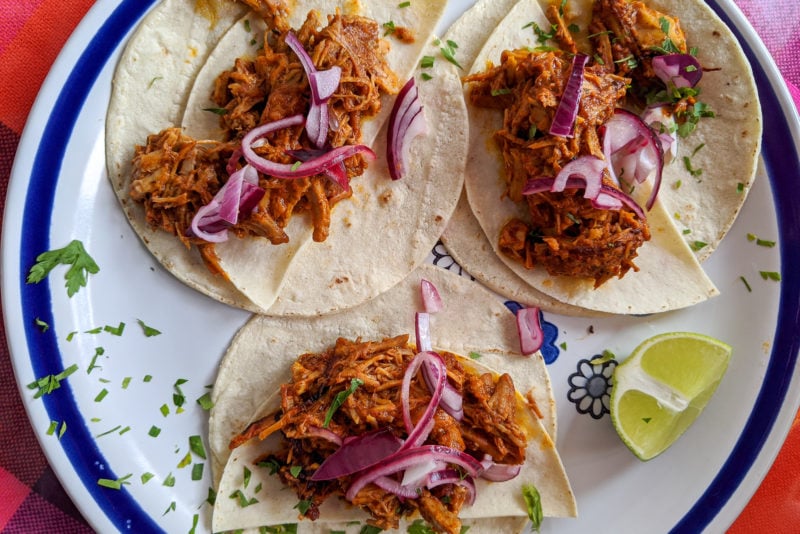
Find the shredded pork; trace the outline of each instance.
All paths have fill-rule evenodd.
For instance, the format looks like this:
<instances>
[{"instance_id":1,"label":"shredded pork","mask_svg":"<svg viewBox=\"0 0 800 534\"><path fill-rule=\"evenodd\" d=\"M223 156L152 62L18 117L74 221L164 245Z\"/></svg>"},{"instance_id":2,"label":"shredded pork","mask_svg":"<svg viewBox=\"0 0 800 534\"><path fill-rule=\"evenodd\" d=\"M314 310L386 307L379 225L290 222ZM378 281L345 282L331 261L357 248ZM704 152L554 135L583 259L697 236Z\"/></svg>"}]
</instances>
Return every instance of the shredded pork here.
<instances>
[{"instance_id":1,"label":"shredded pork","mask_svg":"<svg viewBox=\"0 0 800 534\"><path fill-rule=\"evenodd\" d=\"M364 382L345 401L333 417L328 429L341 437L356 436L379 429L388 429L399 438L407 437L401 408L400 389L405 369L415 354L405 335L378 341L370 341L338 339L334 347L325 352L304 354L293 364L291 381L281 387L281 407L278 412L252 424L231 442L231 449L255 437L263 439L274 432L282 432L283 445L280 451L263 460L279 466L277 474L303 500L312 503L304 516L309 519L317 519L320 504L330 496L342 497L355 475L325 482L310 481L310 477L319 466L338 447L310 430L322 427L327 412L335 396L349 387L354 377ZM525 461L526 436L517 421L518 400L511 378L507 375L478 374L464 367L453 354L443 352L449 381L463 396L464 418L458 422L441 408L436 410L434 427L425 443L443 445L466 452L480 460L488 453L498 463L520 464ZM444 485L423 491L418 499L402 499L370 483L358 493L352 503L371 514L370 523L383 529L397 528L400 518L417 513L438 532L459 533L461 525L458 515L468 495L462 486ZM412 380L410 408L413 421L419 418L430 400L430 394L420 375ZM295 476L290 469L297 465L303 466L303 471Z\"/></svg>"},{"instance_id":2,"label":"shredded pork","mask_svg":"<svg viewBox=\"0 0 800 534\"><path fill-rule=\"evenodd\" d=\"M262 47L254 57L236 59L232 67L218 75L212 95L225 134L221 141L202 141L191 139L174 127L149 136L145 145L136 148L129 196L144 207L146 220L150 226L176 235L187 247L197 245L211 272L221 272L212 244L191 235L190 224L198 209L210 201L228 179L226 166L242 137L255 126L308 111L311 97L310 86L299 59L284 42L288 28L285 3L275 0L246 0L247 4L269 23ZM326 144L332 148L362 143L362 121L380 112L380 95L398 92L399 81L386 62L389 44L383 39L377 22L363 17L335 13L323 21L319 13L312 10L296 34L318 69L322 70L337 66L342 69L341 84L328 102L331 127ZM331 210L336 203L351 196L351 190L343 188L324 175L288 180L259 174L259 186L267 192L251 214L241 214L240 222L229 229L238 237L262 237L277 245L289 242L285 229L292 216L303 215L311 220L314 241L324 241L329 235ZM315 151L301 125L270 133L256 152L271 161L293 164L299 156L287 154L289 150L309 154ZM366 168L366 160L359 154L344 160L348 180L360 176Z\"/></svg>"},{"instance_id":3,"label":"shredded pork","mask_svg":"<svg viewBox=\"0 0 800 534\"><path fill-rule=\"evenodd\" d=\"M514 202L527 204L529 218L525 220L513 218L502 228L498 241L501 251L530 269L539 264L553 275L593 278L596 287L613 277L621 277L631 268L636 269L634 262L638 248L650 235L646 221L640 219L628 207L618 210L602 210L593 207L590 200L583 198L581 190L523 195L522 190L529 179L553 177L569 162L583 154L604 158L599 130L625 97L628 79L606 71L601 65L593 64L586 67L580 105L572 137L549 135L549 130L571 71L571 59L562 51L504 51L499 65L465 78L470 85L470 99L473 105L503 110L503 127L493 135L501 151L505 168L506 194ZM603 180L606 185L617 187L606 175Z\"/></svg>"}]
</instances>

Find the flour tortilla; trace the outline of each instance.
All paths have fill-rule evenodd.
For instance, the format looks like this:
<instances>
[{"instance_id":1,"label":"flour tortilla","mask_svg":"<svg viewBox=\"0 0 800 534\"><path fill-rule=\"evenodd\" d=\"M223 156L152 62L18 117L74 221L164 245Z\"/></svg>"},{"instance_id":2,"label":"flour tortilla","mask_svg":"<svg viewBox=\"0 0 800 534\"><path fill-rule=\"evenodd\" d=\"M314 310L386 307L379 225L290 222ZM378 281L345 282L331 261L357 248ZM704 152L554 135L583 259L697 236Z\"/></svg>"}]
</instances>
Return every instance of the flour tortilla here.
<instances>
[{"instance_id":1,"label":"flour tortilla","mask_svg":"<svg viewBox=\"0 0 800 534\"><path fill-rule=\"evenodd\" d=\"M498 152L487 139L500 123L491 110L470 109L471 142L466 188L471 197L462 198L441 240L462 268L500 294L558 313L569 315L593 315L607 313L639 314L661 312L693 305L719 293L699 264L712 253L734 221L753 182L760 148L761 118L753 76L743 52L728 28L703 3L686 0L647 2L650 6L678 15L693 44L697 43L699 60L705 68L721 67L720 71L705 72L700 98L716 112L717 118L703 119L689 138L680 140L677 158L666 166L658 203L648 215L653 239L642 247L636 262L641 269L639 273L630 272L621 280L611 280L595 291L592 283L548 276L541 268L530 272L496 251L496 235L515 207L499 208L494 204L503 188L499 180L480 187L478 179L502 173ZM467 12L448 30L448 39L469 44L461 48L464 61L473 63L472 71L483 70L487 58L497 62L502 49L539 45L530 29L523 29L519 21L535 21L544 28L549 24L539 3L533 0L489 2L485 0ZM581 29L588 26L592 3L583 0L569 3L566 12L579 14L575 21ZM689 155L694 167L704 169L700 179L691 176L681 161ZM686 242L707 242L706 246L694 253ZM488 11L491 24L480 25L476 21ZM491 37L490 49L476 50L475 42L485 43ZM649 191L639 187L638 197L642 205ZM498 28L487 38L487 28ZM692 156L696 147L704 143L704 147Z\"/></svg>"},{"instance_id":2,"label":"flour tortilla","mask_svg":"<svg viewBox=\"0 0 800 534\"><path fill-rule=\"evenodd\" d=\"M221 364L212 394L214 404L209 421L209 447L214 484L222 493L239 485L243 462L261 447L270 445L254 441L230 453L228 446L230 439L250 423L270 412L276 399L268 397L290 378L290 365L301 353L326 349L338 337L376 339L413 331L413 312L421 308L418 284L423 277L435 284L444 300L445 310L432 316L432 341L434 346L462 355L477 352L482 355L479 364L511 375L518 390L523 393L530 391L542 415L541 420L532 417L531 424L537 437L531 440L525 474L512 483L495 484L488 490L478 490L479 500L473 507L462 510L462 517L517 517L511 523L527 516L518 485L532 482L542 494L545 516L575 516L574 498L554 445L556 432L555 407L546 366L539 352L528 358L519 354L515 322L511 313L494 295L472 281L436 267L423 264L402 282L384 294L351 310L315 318L254 316L235 336ZM263 525L290 522L297 521L294 494L286 490L264 493L275 497L243 509L218 498L213 520L215 531ZM322 509L324 521L344 521L366 517L354 509L332 501ZM261 483L265 489L276 483L275 476L249 482Z\"/></svg>"},{"instance_id":3,"label":"flour tortilla","mask_svg":"<svg viewBox=\"0 0 800 534\"><path fill-rule=\"evenodd\" d=\"M381 114L364 124L365 142L372 145L379 158L353 184L354 196L334 207L329 238L323 243L312 243L308 218L294 216L287 229L291 243L276 246L261 238L231 239L217 246L220 262L232 282L209 273L195 249L187 250L174 236L148 228L141 206L127 198L134 145L144 143L147 135L179 123L189 135L213 139L221 133L212 113L205 112L214 78L240 55L255 53L251 40L262 34L264 24L238 10L216 22L220 28L199 47L187 45L185 26L200 34L209 24L186 7L187 2L167 0L157 8L160 16L147 18L126 48L115 76L115 87L108 115L107 154L110 179L133 227L156 258L181 281L217 300L260 314L310 316L349 308L373 298L401 280L426 258L449 220L463 185L467 128L466 110L455 65L438 61L426 82L417 79L429 133L412 141L406 175L402 180L391 181L385 164L386 122L395 97L383 98ZM339 8L344 13L354 12L381 22L390 20L414 30L416 42L407 45L389 37L391 48L388 61L402 82L416 74L420 56L433 53L432 32L444 9L446 1L416 2L404 9L386 0L371 2L305 0L293 2L292 27L299 27L312 7L324 15ZM194 62L190 71L178 78L171 75L181 69L152 71L155 67L145 59L153 54L154 40L178 65L202 48L202 59ZM178 101L167 110L162 101L170 94Z\"/></svg>"}]
</instances>

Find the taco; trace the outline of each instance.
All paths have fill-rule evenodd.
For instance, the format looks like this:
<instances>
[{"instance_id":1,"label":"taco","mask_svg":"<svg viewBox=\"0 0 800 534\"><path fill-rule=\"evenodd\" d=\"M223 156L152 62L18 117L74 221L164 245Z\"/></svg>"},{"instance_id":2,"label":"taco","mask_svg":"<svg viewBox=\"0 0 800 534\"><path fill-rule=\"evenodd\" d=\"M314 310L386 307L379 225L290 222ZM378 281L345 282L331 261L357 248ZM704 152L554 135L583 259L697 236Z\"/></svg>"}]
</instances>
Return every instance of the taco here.
<instances>
[{"instance_id":1,"label":"taco","mask_svg":"<svg viewBox=\"0 0 800 534\"><path fill-rule=\"evenodd\" d=\"M299 531L326 531L367 521L386 529L423 520L440 532L458 532L461 520L477 531L495 532L500 524L516 530L529 519L522 488L529 485L538 489L544 516L575 516L574 497L555 446L555 407L547 372L540 352L526 358L519 353L514 316L490 293L472 281L425 264L397 286L369 302L341 313L313 318L255 316L236 334L221 364L212 395L214 403L209 422L209 444L214 481L217 492L212 521L214 531L298 522ZM412 463L450 448L459 450L458 465L466 465L457 483L428 488L418 481L431 471L450 470L435 461L407 472L405 488L398 472L379 480L356 466L342 468L372 450L385 472L394 470L386 464L417 457ZM413 311L421 309L419 284L424 279L436 285L444 303L444 310L431 315L430 339L437 353L418 353L407 334L414 328ZM439 358L445 363L448 389L438 407L430 408L431 390L411 365L426 366L419 358ZM498 477L494 483L470 473L476 455ZM436 421L426 439L422 422ZM414 424L404 426L404 405ZM455 393L462 401L461 412L451 396Z\"/></svg>"},{"instance_id":2,"label":"taco","mask_svg":"<svg viewBox=\"0 0 800 534\"><path fill-rule=\"evenodd\" d=\"M220 301L255 312L282 315L316 315L355 306L389 289L423 261L441 234L462 189L466 149L466 110L455 65L441 62L423 83L419 78L418 59L432 47L432 33L446 2L418 2L400 9L396 2L296 1L206 2L217 10L208 18L190 0L165 0L146 17L126 47L116 71L107 121L106 149L110 180L134 229L153 255L181 281ZM410 125L398 115L390 120L400 102L410 101L421 117ZM164 55L173 64L161 69L150 58ZM403 162L402 179L394 175L394 154Z\"/></svg>"},{"instance_id":3,"label":"taco","mask_svg":"<svg viewBox=\"0 0 800 534\"><path fill-rule=\"evenodd\" d=\"M566 314L607 313L656 313L695 304L719 293L698 263L710 255L730 227L754 179L760 144L761 117L752 72L731 31L705 6L697 2L633 2L627 1L557 2L545 7L532 0L506 3L507 10L478 51L473 44L460 59L473 64L465 83L470 117L470 153L465 183L467 194L442 238L447 248L466 270L502 294L528 294L524 301ZM457 42L475 42L472 17L484 3L479 3L451 28L446 37ZM572 74L581 75L576 96L563 96ZM646 139L650 150L630 150L640 139ZM644 181L650 171L661 180ZM575 113L575 120L561 112L562 108ZM587 188L584 174L590 176L592 187Z\"/></svg>"}]
</instances>

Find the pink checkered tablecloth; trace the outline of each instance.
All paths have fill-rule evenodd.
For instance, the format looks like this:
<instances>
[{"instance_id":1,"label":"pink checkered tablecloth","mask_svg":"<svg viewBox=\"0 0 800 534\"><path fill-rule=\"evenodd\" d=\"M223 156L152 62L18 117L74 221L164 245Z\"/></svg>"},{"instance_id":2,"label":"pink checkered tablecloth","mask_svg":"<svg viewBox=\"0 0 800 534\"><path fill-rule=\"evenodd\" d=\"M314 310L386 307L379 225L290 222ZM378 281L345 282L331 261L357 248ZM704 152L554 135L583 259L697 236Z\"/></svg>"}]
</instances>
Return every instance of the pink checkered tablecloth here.
<instances>
[{"instance_id":1,"label":"pink checkered tablecloth","mask_svg":"<svg viewBox=\"0 0 800 534\"><path fill-rule=\"evenodd\" d=\"M0 0L0 225L10 172L21 133L37 92L54 59L77 24L95 0ZM13 533L58 532L91 532L90 528L62 488L42 453L17 391L6 341L4 326L0 324L0 531ZM749 504L729 531L736 534L756 532L800 532L800 418L799 414L775 463ZM796 103L800 103L800 0L735 0L766 45L785 79Z\"/></svg>"}]
</instances>

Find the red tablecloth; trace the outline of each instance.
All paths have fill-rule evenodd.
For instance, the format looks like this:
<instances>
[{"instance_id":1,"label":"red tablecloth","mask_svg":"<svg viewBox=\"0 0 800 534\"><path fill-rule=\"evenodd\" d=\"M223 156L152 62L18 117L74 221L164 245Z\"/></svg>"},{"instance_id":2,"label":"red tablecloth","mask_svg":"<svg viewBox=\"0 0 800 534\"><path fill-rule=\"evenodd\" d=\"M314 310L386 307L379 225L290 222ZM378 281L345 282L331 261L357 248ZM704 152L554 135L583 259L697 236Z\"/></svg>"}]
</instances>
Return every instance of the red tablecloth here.
<instances>
[{"instance_id":1,"label":"red tablecloth","mask_svg":"<svg viewBox=\"0 0 800 534\"><path fill-rule=\"evenodd\" d=\"M62 46L95 0L0 0L0 225L10 172L22 130L38 89ZM27 418L15 384L3 325L0 324L0 459L0 528L5 532L31 533L36 532L91 532L80 513L66 495L46 461ZM737 534L756 532L800 532L800 414L766 479L729 532ZM796 101L800 107L800 5L797 0L735 0L770 50Z\"/></svg>"}]
</instances>

